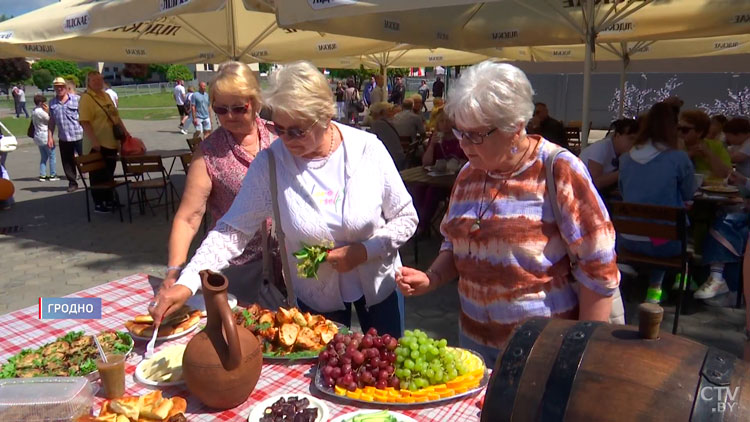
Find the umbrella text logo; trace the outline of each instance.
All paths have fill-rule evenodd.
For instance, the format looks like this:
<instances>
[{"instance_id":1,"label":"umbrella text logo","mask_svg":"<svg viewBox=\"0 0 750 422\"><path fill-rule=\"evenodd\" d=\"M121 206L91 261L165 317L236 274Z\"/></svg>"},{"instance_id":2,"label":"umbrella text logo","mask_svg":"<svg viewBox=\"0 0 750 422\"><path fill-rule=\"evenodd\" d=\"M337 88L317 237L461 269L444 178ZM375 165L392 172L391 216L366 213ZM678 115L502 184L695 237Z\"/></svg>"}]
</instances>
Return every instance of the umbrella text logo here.
<instances>
[{"instance_id":1,"label":"umbrella text logo","mask_svg":"<svg viewBox=\"0 0 750 422\"><path fill-rule=\"evenodd\" d=\"M731 22L731 23L738 24L750 24L750 14L741 14L739 15L735 15Z\"/></svg>"},{"instance_id":2,"label":"umbrella text logo","mask_svg":"<svg viewBox=\"0 0 750 422\"><path fill-rule=\"evenodd\" d=\"M608 27L601 32L604 33L608 32L610 33L614 32L616 33L623 32L632 32L634 29L634 22L619 22L614 24L613 24Z\"/></svg>"},{"instance_id":3,"label":"umbrella text logo","mask_svg":"<svg viewBox=\"0 0 750 422\"><path fill-rule=\"evenodd\" d=\"M715 42L714 45L714 50L725 50L738 48L741 44L737 41L731 41L727 42Z\"/></svg>"},{"instance_id":4,"label":"umbrella text logo","mask_svg":"<svg viewBox=\"0 0 750 422\"><path fill-rule=\"evenodd\" d=\"M56 53L54 45L36 44L24 44L24 50L31 53L52 54Z\"/></svg>"},{"instance_id":5,"label":"umbrella text logo","mask_svg":"<svg viewBox=\"0 0 750 422\"><path fill-rule=\"evenodd\" d=\"M136 56L138 57L147 56L147 53L145 49L127 48L125 50L125 54L129 56Z\"/></svg>"},{"instance_id":6,"label":"umbrella text logo","mask_svg":"<svg viewBox=\"0 0 750 422\"><path fill-rule=\"evenodd\" d=\"M12 38L13 38L13 31L3 31L5 32L0 32L0 39L3 40L8 40Z\"/></svg>"},{"instance_id":7,"label":"umbrella text logo","mask_svg":"<svg viewBox=\"0 0 750 422\"><path fill-rule=\"evenodd\" d=\"M187 4L190 3L190 0L161 0L160 3L160 9L162 12L176 8Z\"/></svg>"},{"instance_id":8,"label":"umbrella text logo","mask_svg":"<svg viewBox=\"0 0 750 422\"><path fill-rule=\"evenodd\" d=\"M492 33L492 40L501 41L513 39L518 39L520 36L520 30L507 30L505 31L498 31Z\"/></svg>"},{"instance_id":9,"label":"umbrella text logo","mask_svg":"<svg viewBox=\"0 0 750 422\"><path fill-rule=\"evenodd\" d=\"M334 51L338 49L338 46L336 42L326 42L324 43L318 43L317 48L318 52L327 52Z\"/></svg>"},{"instance_id":10,"label":"umbrella text logo","mask_svg":"<svg viewBox=\"0 0 750 422\"><path fill-rule=\"evenodd\" d=\"M400 22L394 20L384 19L384 29L391 31L400 31Z\"/></svg>"},{"instance_id":11,"label":"umbrella text logo","mask_svg":"<svg viewBox=\"0 0 750 422\"><path fill-rule=\"evenodd\" d=\"M64 18L63 29L65 33L87 29L89 25L91 18L89 12L84 12L86 13L75 15L70 15Z\"/></svg>"},{"instance_id":12,"label":"umbrella text logo","mask_svg":"<svg viewBox=\"0 0 750 422\"><path fill-rule=\"evenodd\" d=\"M341 6L350 5L354 4L358 2L358 0L308 0L309 5L315 10L333 7Z\"/></svg>"}]
</instances>

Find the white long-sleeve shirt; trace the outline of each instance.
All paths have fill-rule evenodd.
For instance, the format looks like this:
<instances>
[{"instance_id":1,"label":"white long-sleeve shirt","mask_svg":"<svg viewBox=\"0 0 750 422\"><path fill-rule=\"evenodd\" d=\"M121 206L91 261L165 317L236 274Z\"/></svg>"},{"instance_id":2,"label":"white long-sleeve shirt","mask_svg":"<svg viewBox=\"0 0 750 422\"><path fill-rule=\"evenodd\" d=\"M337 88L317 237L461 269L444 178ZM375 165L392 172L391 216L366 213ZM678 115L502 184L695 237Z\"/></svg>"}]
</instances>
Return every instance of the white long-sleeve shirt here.
<instances>
[{"instance_id":1,"label":"white long-sleeve shirt","mask_svg":"<svg viewBox=\"0 0 750 422\"><path fill-rule=\"evenodd\" d=\"M372 134L334 123L343 136L345 151L344 170L346 182L343 203L342 225L347 229L343 238L333 238L301 172L283 142L274 142L270 148L275 155L281 225L286 236L286 245L291 275L291 283L298 298L318 312L327 312L344 309L340 286L340 275L327 263L321 264L317 280L300 278L296 271L296 258L291 254L301 248L303 243L310 245L333 243L339 245L363 243L369 260L356 268L367 305L371 306L385 300L395 289L395 270L401 266L398 250L414 233L418 220L411 198L390 156L382 143ZM240 254L262 221L273 214L269 173L269 155L265 150L259 153L245 176L242 187L230 209L207 236L176 282L189 288L195 293L200 287L199 271L205 269L218 271L228 266L231 258Z\"/></svg>"}]
</instances>

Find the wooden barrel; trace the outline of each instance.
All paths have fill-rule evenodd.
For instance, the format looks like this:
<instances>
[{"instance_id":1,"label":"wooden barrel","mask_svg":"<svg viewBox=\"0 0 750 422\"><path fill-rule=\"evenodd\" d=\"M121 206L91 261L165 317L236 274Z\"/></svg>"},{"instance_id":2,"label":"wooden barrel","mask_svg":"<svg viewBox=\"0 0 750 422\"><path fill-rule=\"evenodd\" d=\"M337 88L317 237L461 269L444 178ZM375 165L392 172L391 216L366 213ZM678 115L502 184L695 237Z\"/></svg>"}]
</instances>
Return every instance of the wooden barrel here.
<instances>
[{"instance_id":1,"label":"wooden barrel","mask_svg":"<svg viewBox=\"0 0 750 422\"><path fill-rule=\"evenodd\" d=\"M510 337L494 370L487 389L481 418L482 422L524 421L750 421L750 379L747 365L732 354L680 337L665 333L655 340L642 339L636 327L593 322L534 318L519 326Z\"/></svg>"}]
</instances>

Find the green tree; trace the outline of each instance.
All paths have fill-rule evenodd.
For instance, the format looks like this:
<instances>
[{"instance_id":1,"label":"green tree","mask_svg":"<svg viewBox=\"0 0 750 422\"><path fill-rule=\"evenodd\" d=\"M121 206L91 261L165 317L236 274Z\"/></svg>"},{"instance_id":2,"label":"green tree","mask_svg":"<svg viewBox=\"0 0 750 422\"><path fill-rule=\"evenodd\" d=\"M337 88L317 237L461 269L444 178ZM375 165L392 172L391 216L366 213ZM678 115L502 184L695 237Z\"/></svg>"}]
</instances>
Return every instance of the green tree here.
<instances>
[{"instance_id":1,"label":"green tree","mask_svg":"<svg viewBox=\"0 0 750 422\"><path fill-rule=\"evenodd\" d=\"M85 66L85 67L80 68L78 72L77 73L77 79L79 82L76 86L81 86L80 84L81 82L85 82L87 77L88 73L92 71L98 70L94 68L89 66Z\"/></svg>"},{"instance_id":2,"label":"green tree","mask_svg":"<svg viewBox=\"0 0 750 422\"><path fill-rule=\"evenodd\" d=\"M31 77L31 69L27 61L23 58L0 59L0 84L9 84L23 81Z\"/></svg>"},{"instance_id":3,"label":"green tree","mask_svg":"<svg viewBox=\"0 0 750 422\"><path fill-rule=\"evenodd\" d=\"M73 74L77 75L79 70L77 65L74 62L62 60L44 59L35 62L32 66L32 70L47 69L53 77L69 74Z\"/></svg>"},{"instance_id":4,"label":"green tree","mask_svg":"<svg viewBox=\"0 0 750 422\"><path fill-rule=\"evenodd\" d=\"M62 75L63 79L68 80L72 80L75 84L77 86L81 86L79 76L76 74L69 74L65 75ZM85 79L86 78L82 79L85 80Z\"/></svg>"},{"instance_id":5,"label":"green tree","mask_svg":"<svg viewBox=\"0 0 750 422\"><path fill-rule=\"evenodd\" d=\"M182 80L187 81L193 80L193 74L187 66L180 64L176 64L174 65L170 65L167 71L167 79L170 81Z\"/></svg>"},{"instance_id":6,"label":"green tree","mask_svg":"<svg viewBox=\"0 0 750 422\"><path fill-rule=\"evenodd\" d=\"M350 78L354 78L355 86L361 89L364 81L368 80L371 76L375 75L376 72L372 70L364 68L361 64L359 69L329 69L330 74L332 78L339 80L346 80Z\"/></svg>"},{"instance_id":7,"label":"green tree","mask_svg":"<svg viewBox=\"0 0 750 422\"><path fill-rule=\"evenodd\" d=\"M126 77L132 78L139 82L142 82L148 79L151 75L150 66L146 64L132 63L125 63L122 75Z\"/></svg>"},{"instance_id":8,"label":"green tree","mask_svg":"<svg viewBox=\"0 0 750 422\"><path fill-rule=\"evenodd\" d=\"M259 72L262 73L267 73L271 70L272 66L272 64L268 63L258 63L259 67Z\"/></svg>"},{"instance_id":9,"label":"green tree","mask_svg":"<svg viewBox=\"0 0 750 422\"><path fill-rule=\"evenodd\" d=\"M166 64L150 64L148 68L150 74L156 73L160 75L160 79L167 79L167 73L170 65Z\"/></svg>"},{"instance_id":10,"label":"green tree","mask_svg":"<svg viewBox=\"0 0 750 422\"><path fill-rule=\"evenodd\" d=\"M44 90L51 86L54 77L48 69L37 69L32 71L32 76L35 87L36 85L40 90Z\"/></svg>"},{"instance_id":11,"label":"green tree","mask_svg":"<svg viewBox=\"0 0 750 422\"><path fill-rule=\"evenodd\" d=\"M0 14L0 22L13 18L13 16L11 15Z\"/></svg>"}]
</instances>

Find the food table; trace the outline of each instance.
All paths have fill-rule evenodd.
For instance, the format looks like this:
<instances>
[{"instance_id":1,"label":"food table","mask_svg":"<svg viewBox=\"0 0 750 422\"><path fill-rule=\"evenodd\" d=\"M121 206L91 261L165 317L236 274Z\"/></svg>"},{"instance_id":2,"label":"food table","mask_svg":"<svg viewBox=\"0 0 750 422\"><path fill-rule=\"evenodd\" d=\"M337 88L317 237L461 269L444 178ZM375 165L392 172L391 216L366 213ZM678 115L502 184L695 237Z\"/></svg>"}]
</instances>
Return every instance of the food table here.
<instances>
[{"instance_id":1,"label":"food table","mask_svg":"<svg viewBox=\"0 0 750 422\"><path fill-rule=\"evenodd\" d=\"M38 304L4 315L0 316L0 325L4 334L0 337L0 362L6 362L8 358L26 348L36 347L72 331L84 330L89 335L105 330L116 330L125 331L124 321L146 312L146 304L152 299L154 290L162 280L143 274L136 274L78 292L68 297L97 297L102 299L102 320L40 320ZM236 408L224 411L217 411L206 408L182 386L161 388L167 398L178 394L188 401L186 416L188 421L242 421L247 419L255 404L278 394L310 394L323 400L328 407L331 419L359 408L337 401L333 401L311 387L311 363L297 364L264 364L259 381L248 400ZM479 395L450 402L438 406L414 405L404 409L391 409L405 414L419 421L479 421L479 411L477 404L483 393ZM137 383L133 376L136 366L142 359L146 341L136 341L135 349L128 359L126 366L126 395L141 395L151 391L149 387ZM187 336L171 341L156 343L156 352L169 345L187 343L197 330ZM93 408L98 411L103 399L100 391Z\"/></svg>"},{"instance_id":2,"label":"food table","mask_svg":"<svg viewBox=\"0 0 750 422\"><path fill-rule=\"evenodd\" d=\"M458 174L453 173L439 176L432 176L427 173L431 173L425 168L420 166L407 169L400 172L402 179L405 184L425 184L448 188L448 189L452 188Z\"/></svg>"}]
</instances>

